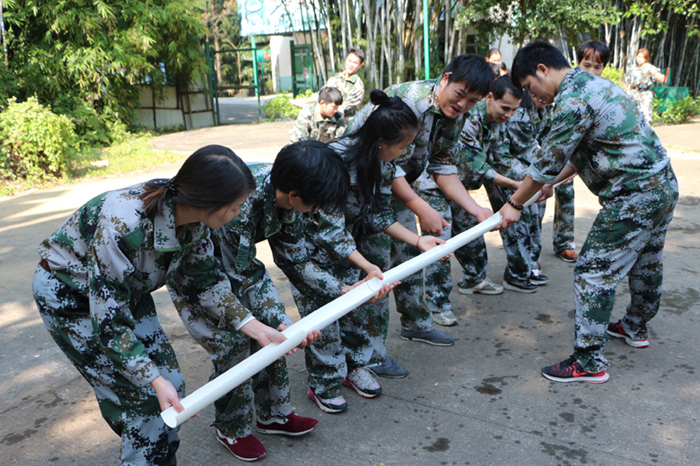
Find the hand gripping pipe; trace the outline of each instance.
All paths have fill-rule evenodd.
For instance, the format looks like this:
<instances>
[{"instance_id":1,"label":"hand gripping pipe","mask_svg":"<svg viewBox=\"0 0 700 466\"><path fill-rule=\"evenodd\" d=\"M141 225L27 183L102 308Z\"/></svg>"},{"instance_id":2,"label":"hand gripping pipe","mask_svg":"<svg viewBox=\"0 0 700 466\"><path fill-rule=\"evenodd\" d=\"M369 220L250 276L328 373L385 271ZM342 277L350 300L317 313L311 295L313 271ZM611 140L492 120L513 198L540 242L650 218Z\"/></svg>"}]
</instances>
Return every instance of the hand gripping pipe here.
<instances>
[{"instance_id":1,"label":"hand gripping pipe","mask_svg":"<svg viewBox=\"0 0 700 466\"><path fill-rule=\"evenodd\" d=\"M300 320L281 333L288 339L281 343L272 343L262 348L243 361L182 399L183 411L178 414L172 406L161 413L164 422L172 428L177 427L209 405L299 345L311 330L320 330L347 314L373 297L384 284L390 285L421 270L430 264L442 258L498 226L503 218L498 212L472 228L448 240L445 244L439 245L383 273L383 281L375 278L364 283ZM535 202L540 196L539 192L523 205L528 206Z\"/></svg>"}]
</instances>

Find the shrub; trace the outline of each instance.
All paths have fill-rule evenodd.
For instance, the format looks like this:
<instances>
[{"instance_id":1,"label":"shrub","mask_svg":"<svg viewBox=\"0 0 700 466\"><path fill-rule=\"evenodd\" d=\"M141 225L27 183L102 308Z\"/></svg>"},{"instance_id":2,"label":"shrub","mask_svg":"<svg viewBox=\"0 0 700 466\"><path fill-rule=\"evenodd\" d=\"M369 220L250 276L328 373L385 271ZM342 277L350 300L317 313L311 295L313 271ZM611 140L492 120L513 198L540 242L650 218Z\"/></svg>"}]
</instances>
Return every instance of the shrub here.
<instances>
[{"instance_id":1,"label":"shrub","mask_svg":"<svg viewBox=\"0 0 700 466\"><path fill-rule=\"evenodd\" d=\"M73 152L76 138L72 122L65 116L52 113L49 109L40 105L34 96L25 102L17 103L15 98L9 99L7 107L0 115L0 164L0 178L5 179L29 178L40 179L60 176Z\"/></svg>"},{"instance_id":2,"label":"shrub","mask_svg":"<svg viewBox=\"0 0 700 466\"><path fill-rule=\"evenodd\" d=\"M278 96L268 101L263 105L262 109L266 119L269 121L277 121L296 120L296 119L301 108L293 106L290 102L290 96Z\"/></svg>"},{"instance_id":3,"label":"shrub","mask_svg":"<svg viewBox=\"0 0 700 466\"><path fill-rule=\"evenodd\" d=\"M661 115L661 119L664 123L671 124L683 124L688 122L693 117L700 114L700 100L693 99L690 95L683 99L674 101Z\"/></svg>"},{"instance_id":4,"label":"shrub","mask_svg":"<svg viewBox=\"0 0 700 466\"><path fill-rule=\"evenodd\" d=\"M613 66L609 65L604 68L603 72L602 77L606 78L616 83L618 86L621 85L623 75L621 71Z\"/></svg>"}]
</instances>

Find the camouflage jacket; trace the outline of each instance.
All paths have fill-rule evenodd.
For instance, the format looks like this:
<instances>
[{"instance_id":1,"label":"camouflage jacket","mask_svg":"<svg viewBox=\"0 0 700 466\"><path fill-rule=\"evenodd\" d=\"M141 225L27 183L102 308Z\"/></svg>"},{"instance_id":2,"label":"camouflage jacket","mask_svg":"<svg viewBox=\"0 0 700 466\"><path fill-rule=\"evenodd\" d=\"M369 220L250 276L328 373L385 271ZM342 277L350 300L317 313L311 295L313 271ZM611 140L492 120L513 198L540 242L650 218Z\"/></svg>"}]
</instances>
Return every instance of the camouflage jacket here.
<instances>
[{"instance_id":1,"label":"camouflage jacket","mask_svg":"<svg viewBox=\"0 0 700 466\"><path fill-rule=\"evenodd\" d=\"M533 108L529 109L521 107L517 109L515 114L506 122L506 129L509 139L511 155L517 158L523 163L528 165L533 162L539 148L540 143L551 127L551 116L553 109L553 105L549 105L543 108L536 108L533 103Z\"/></svg>"},{"instance_id":2,"label":"camouflage jacket","mask_svg":"<svg viewBox=\"0 0 700 466\"><path fill-rule=\"evenodd\" d=\"M162 212L150 217L146 215L139 197L144 191L143 184L105 193L91 200L70 216L58 230L40 245L39 253L48 263L56 277L77 293L89 299L89 312L94 328L100 330L100 342L110 359L125 377L138 386L144 386L159 375L156 364L150 360L139 338L149 337L137 334L136 327L142 317L131 311L149 307L137 305L144 296L171 282L190 292L189 298L214 311L224 313L223 321L235 327L250 315L247 310L238 305L229 283L215 257L208 229L201 223L182 225L176 231L174 206L170 198L166 197Z\"/></svg>"},{"instance_id":3,"label":"camouflage jacket","mask_svg":"<svg viewBox=\"0 0 700 466\"><path fill-rule=\"evenodd\" d=\"M320 108L318 103L314 103L303 108L299 113L294 126L289 132L290 143L293 143L304 140L317 140L324 143L343 134L345 130L345 121L339 111L330 119L324 118L320 113Z\"/></svg>"},{"instance_id":4,"label":"camouflage jacket","mask_svg":"<svg viewBox=\"0 0 700 466\"><path fill-rule=\"evenodd\" d=\"M661 71L650 63L644 63L641 67L633 66L630 71L627 72L624 77L624 82L629 85L631 89L643 91L650 89L655 81L654 80L653 75Z\"/></svg>"},{"instance_id":5,"label":"camouflage jacket","mask_svg":"<svg viewBox=\"0 0 700 466\"><path fill-rule=\"evenodd\" d=\"M340 72L329 78L325 85L328 87L336 87L341 91L343 98L343 102L339 109L347 122L357 113L360 108L363 100L365 91L364 84L358 73L346 78L344 72Z\"/></svg>"},{"instance_id":6,"label":"camouflage jacket","mask_svg":"<svg viewBox=\"0 0 700 466\"><path fill-rule=\"evenodd\" d=\"M346 259L356 248L354 237L365 232L375 233L384 231L397 221L391 205L392 194L391 190L395 169L393 163L380 161L380 168L382 176L379 194L381 201L381 208L379 212L373 213L369 204L363 200L359 190L357 167L355 161L350 159L346 150L353 141L348 138L342 138L330 145L343 159L350 175L350 190L345 211L332 213L320 211L313 216L314 220L307 225L307 233L311 238L311 242L320 248L324 249L331 261L340 261Z\"/></svg>"},{"instance_id":7,"label":"camouflage jacket","mask_svg":"<svg viewBox=\"0 0 700 466\"><path fill-rule=\"evenodd\" d=\"M405 176L408 183L414 183L426 168L429 174L442 174L447 175L458 174L453 148L458 144L461 129L464 124L464 115L454 119L445 117L439 107L437 100L437 93L439 85L439 80L431 80L410 82L391 86L385 92L390 96L398 96L413 103L420 115L419 120L420 124L418 134L405 154L397 159L395 164L397 168L395 177ZM370 103L365 106L350 124L348 131L353 131L362 126L375 106ZM420 189L437 189L431 177L425 177L426 184Z\"/></svg>"},{"instance_id":8,"label":"camouflage jacket","mask_svg":"<svg viewBox=\"0 0 700 466\"><path fill-rule=\"evenodd\" d=\"M592 75L577 68L567 73L560 86L556 97L550 130L542 141L536 160L529 168L528 175L538 182L551 183L567 162L575 168L581 179L591 191L603 200L627 193L642 190L658 182L656 175L666 170L670 165L670 161L657 136L640 114L633 100L619 87L609 80Z\"/></svg>"}]
</instances>

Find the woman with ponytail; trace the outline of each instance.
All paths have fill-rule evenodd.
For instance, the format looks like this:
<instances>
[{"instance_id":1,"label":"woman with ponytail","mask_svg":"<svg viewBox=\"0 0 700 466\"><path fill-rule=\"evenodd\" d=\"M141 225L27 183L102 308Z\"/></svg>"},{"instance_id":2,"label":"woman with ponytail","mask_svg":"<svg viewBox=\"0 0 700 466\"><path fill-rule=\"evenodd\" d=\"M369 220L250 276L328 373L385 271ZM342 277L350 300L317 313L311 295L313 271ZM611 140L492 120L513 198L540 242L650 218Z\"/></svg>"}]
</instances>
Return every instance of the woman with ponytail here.
<instances>
[{"instance_id":1,"label":"woman with ponytail","mask_svg":"<svg viewBox=\"0 0 700 466\"><path fill-rule=\"evenodd\" d=\"M265 345L271 341L285 341L282 334L252 318L246 309L239 305L215 257L209 230L219 228L233 219L256 184L248 167L228 148L212 145L199 149L187 159L173 179L157 180L105 193L91 200L68 218L62 226L39 246L40 261L34 277L33 292L41 316L52 337L85 379L92 385L104 419L122 439L121 464L174 465L179 442L177 429L166 427L159 413L171 406L181 412L180 398L184 397L184 381L174 352L157 318L151 293L167 283L176 283L184 289L191 283L207 283L206 291L188 297L215 313L225 309L228 323Z\"/></svg>"},{"instance_id":2,"label":"woman with ponytail","mask_svg":"<svg viewBox=\"0 0 700 466\"><path fill-rule=\"evenodd\" d=\"M382 90L373 90L370 95L374 108L364 124L355 131L328 143L342 158L350 175L350 192L345 210L337 213L319 212L306 226L311 245L316 250L311 255L321 267L330 270L344 283L355 283L363 272L368 275L381 272L389 267L391 246L390 238L401 240L425 251L444 241L430 236L420 237L397 222L390 204L392 183L396 169L393 161L405 152L418 131L418 116L413 105L397 97L388 97ZM404 377L409 373L407 369L386 356L384 344L388 325L389 307L388 296L376 301L362 306L321 332L321 337L305 349L310 388L309 396L324 412L337 413L347 410L347 403L340 393L341 384L352 388L363 397L372 398L381 394L381 388L369 372L370 367L378 373L392 377ZM295 299L302 315L307 315L328 301L328 297L313 293L298 291L305 285L292 282Z\"/></svg>"}]
</instances>

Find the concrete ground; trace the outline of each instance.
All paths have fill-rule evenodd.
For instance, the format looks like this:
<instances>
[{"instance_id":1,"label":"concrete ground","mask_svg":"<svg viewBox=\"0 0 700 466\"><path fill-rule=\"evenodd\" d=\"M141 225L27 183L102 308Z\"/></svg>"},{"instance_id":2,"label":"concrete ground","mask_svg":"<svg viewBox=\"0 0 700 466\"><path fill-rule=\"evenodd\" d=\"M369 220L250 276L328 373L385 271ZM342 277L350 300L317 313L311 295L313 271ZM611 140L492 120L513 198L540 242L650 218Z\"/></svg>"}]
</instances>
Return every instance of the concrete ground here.
<instances>
[{"instance_id":1,"label":"concrete ground","mask_svg":"<svg viewBox=\"0 0 700 466\"><path fill-rule=\"evenodd\" d=\"M260 464L292 466L325 465L530 465L681 466L697 464L700 456L698 360L700 352L695 342L700 324L700 297L697 284L700 255L700 124L660 129L659 133L670 151L682 194L666 242L664 295L659 315L651 322L650 348L634 349L617 340L609 342L605 353L613 364L607 384L556 384L541 377L539 369L569 356L573 331L572 266L555 258L550 247L552 202L545 217L542 265L551 282L531 296L506 291L500 296L464 296L454 291L451 298L460 325L443 329L457 339L454 347L440 348L399 340L398 316L393 310L387 346L390 355L411 369L409 378L398 380L380 379L384 392L380 398L366 401L348 389L345 394L351 409L340 415L323 414L306 396L306 377L302 352L288 357L295 411L322 421L318 429L302 439L258 435L270 454ZM38 243L54 231L69 214L97 193L157 177L172 176L179 166L175 165L125 176L104 178L0 200L0 353L0 465L117 465L121 443L101 418L92 390L49 337L35 308L30 291ZM285 141L291 122L209 128L155 138L154 147L190 152L211 142L229 146L248 160L271 160ZM206 353L186 334L164 289L154 293L162 323L176 349L190 392L207 382L210 367ZM181 465L242 464L216 442L210 424L213 413L211 406L181 429L182 444L178 456ZM576 235L579 248L598 210L597 200L576 180ZM500 283L505 257L497 233L487 234L491 279ZM268 266L292 317L299 318L284 277L272 263L267 247L261 247L261 257ZM630 297L625 282L619 286L613 319L620 318ZM691 135L680 146L681 132ZM476 192L477 200L485 202L484 194ZM453 260L454 277L460 273Z\"/></svg>"}]
</instances>

